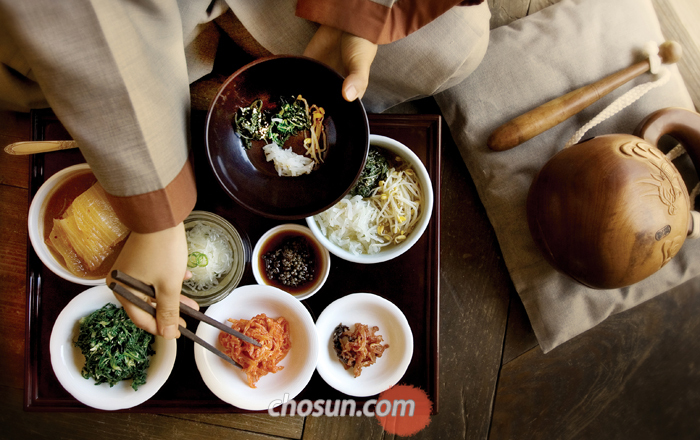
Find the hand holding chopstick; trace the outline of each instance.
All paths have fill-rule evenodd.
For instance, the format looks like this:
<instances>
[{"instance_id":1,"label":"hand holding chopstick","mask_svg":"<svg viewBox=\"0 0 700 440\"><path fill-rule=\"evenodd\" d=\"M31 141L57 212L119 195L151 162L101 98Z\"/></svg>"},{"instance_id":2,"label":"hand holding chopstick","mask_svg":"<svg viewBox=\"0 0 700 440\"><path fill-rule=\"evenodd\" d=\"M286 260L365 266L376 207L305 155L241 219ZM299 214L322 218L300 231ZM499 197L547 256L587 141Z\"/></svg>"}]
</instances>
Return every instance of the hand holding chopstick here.
<instances>
[{"instance_id":1,"label":"hand holding chopstick","mask_svg":"<svg viewBox=\"0 0 700 440\"><path fill-rule=\"evenodd\" d=\"M260 342L241 333L224 324L219 322L204 314L180 302L180 312L197 320L202 321L257 347L261 347ZM155 294L153 286L144 283L118 270L114 270L111 274L112 278L132 288L155 299Z\"/></svg>"},{"instance_id":2,"label":"hand holding chopstick","mask_svg":"<svg viewBox=\"0 0 700 440\"><path fill-rule=\"evenodd\" d=\"M212 325L221 330L259 347L260 343L254 339L242 334L223 324L183 304L180 305L181 311L189 316ZM109 284L109 288L138 307L155 317L156 315L156 310L153 306L137 296L122 286L114 282ZM113 278L152 298L155 298L155 293L153 287L131 277L119 271L112 271L112 278ZM187 338L192 340L236 367L242 368L242 366L183 326L179 326L180 333Z\"/></svg>"},{"instance_id":3,"label":"hand holding chopstick","mask_svg":"<svg viewBox=\"0 0 700 440\"><path fill-rule=\"evenodd\" d=\"M155 307L149 304L145 301L132 293L124 287L113 282L109 286L110 289L134 304L138 307L155 317L156 313ZM242 366L220 351L196 335L186 328L180 325L179 328L181 334L186 337L201 345L205 348L238 368L242 368Z\"/></svg>"}]
</instances>

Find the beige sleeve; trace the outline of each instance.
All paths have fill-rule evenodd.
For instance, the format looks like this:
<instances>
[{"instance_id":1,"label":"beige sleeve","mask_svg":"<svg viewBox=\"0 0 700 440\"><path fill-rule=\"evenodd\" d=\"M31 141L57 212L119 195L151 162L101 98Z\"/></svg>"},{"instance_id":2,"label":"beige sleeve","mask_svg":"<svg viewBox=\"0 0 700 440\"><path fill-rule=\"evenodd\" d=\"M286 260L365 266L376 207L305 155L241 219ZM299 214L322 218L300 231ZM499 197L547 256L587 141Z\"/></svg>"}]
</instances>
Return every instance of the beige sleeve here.
<instances>
[{"instance_id":1,"label":"beige sleeve","mask_svg":"<svg viewBox=\"0 0 700 440\"><path fill-rule=\"evenodd\" d=\"M196 200L194 176L188 160L189 104L189 87L180 14L176 0L150 1L25 0L21 1L1 0L0 5L0 27L4 27L31 71L50 105L69 132L79 143L82 152L101 183L109 194L121 219L132 229L141 232L152 232L176 225L189 214Z\"/></svg>"}]
</instances>

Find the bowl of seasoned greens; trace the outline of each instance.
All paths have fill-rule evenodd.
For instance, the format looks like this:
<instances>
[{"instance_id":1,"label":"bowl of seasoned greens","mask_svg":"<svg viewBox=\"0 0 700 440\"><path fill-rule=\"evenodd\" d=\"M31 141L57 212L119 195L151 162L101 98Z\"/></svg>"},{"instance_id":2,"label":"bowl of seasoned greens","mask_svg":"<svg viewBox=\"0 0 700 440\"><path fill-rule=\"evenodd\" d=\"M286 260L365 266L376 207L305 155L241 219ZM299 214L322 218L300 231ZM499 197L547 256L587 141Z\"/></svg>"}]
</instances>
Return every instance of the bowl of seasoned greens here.
<instances>
[{"instance_id":1,"label":"bowl of seasoned greens","mask_svg":"<svg viewBox=\"0 0 700 440\"><path fill-rule=\"evenodd\" d=\"M369 127L366 112L360 100L346 102L341 93L343 77L326 65L309 58L296 56L275 56L254 61L235 72L221 86L211 104L205 121L205 140L208 159L217 180L225 192L238 203L256 214L270 218L286 220L302 219L322 211L335 204L352 188L364 165L369 145Z\"/></svg>"},{"instance_id":2,"label":"bowl of seasoned greens","mask_svg":"<svg viewBox=\"0 0 700 440\"><path fill-rule=\"evenodd\" d=\"M422 236L430 221L433 209L434 198L431 180L426 168L419 157L404 144L385 136L371 135L368 159L357 183L345 197L328 209L316 215L307 217L306 221L313 234L330 253L348 261L365 264L381 263L398 257L408 251Z\"/></svg>"},{"instance_id":3,"label":"bowl of seasoned greens","mask_svg":"<svg viewBox=\"0 0 700 440\"><path fill-rule=\"evenodd\" d=\"M103 285L88 289L71 300L59 315L54 324L50 339L50 353L53 370L62 386L74 397L85 405L102 410L119 410L137 406L152 397L163 385L171 373L176 357L176 341L152 335L136 327L128 317L110 289Z\"/></svg>"}]
</instances>

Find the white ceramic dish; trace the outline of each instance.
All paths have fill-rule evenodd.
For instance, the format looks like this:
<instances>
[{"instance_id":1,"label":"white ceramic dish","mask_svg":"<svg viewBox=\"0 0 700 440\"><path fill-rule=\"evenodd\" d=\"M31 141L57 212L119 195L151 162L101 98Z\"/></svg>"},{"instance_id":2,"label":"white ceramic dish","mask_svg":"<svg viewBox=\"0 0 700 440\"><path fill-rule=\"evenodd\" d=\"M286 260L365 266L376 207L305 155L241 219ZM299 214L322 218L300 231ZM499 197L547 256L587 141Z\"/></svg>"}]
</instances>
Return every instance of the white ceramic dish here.
<instances>
[{"instance_id":1,"label":"white ceramic dish","mask_svg":"<svg viewBox=\"0 0 700 440\"><path fill-rule=\"evenodd\" d=\"M229 319L250 319L263 312L270 318L285 317L289 323L292 347L287 355L280 363L283 370L263 376L256 384L256 388L249 388L245 373L197 344L194 347L195 360L199 371L207 387L220 399L239 408L250 410L264 410L281 403L287 394L290 401L303 390L309 382L315 369L319 350L318 341L313 320L307 309L296 298L281 290L270 286L256 285L238 287L221 301L209 307L205 313L223 324ZM222 347L218 340L220 330L200 322L196 334L221 351Z\"/></svg>"},{"instance_id":2,"label":"white ceramic dish","mask_svg":"<svg viewBox=\"0 0 700 440\"><path fill-rule=\"evenodd\" d=\"M375 395L392 387L402 378L407 369L413 355L413 338L411 329L405 316L397 306L382 297L367 293L356 293L340 298L329 305L317 319L316 325L320 348L317 369L322 378L335 389L351 396L364 397ZM341 323L351 328L356 323L379 327L377 333L383 337L383 344L389 344L389 348L385 350L382 356L372 365L362 369L361 375L355 379L352 369L346 370L338 359L333 345L332 336L334 329Z\"/></svg>"},{"instance_id":3,"label":"white ceramic dish","mask_svg":"<svg viewBox=\"0 0 700 440\"><path fill-rule=\"evenodd\" d=\"M317 249L317 258L322 259L319 272L313 281L299 291L295 291L289 290L282 286L275 286L290 293L299 300L303 300L310 297L320 290L327 279L330 271L330 254L327 248L323 246L310 230L310 229L304 226L296 224L283 224L272 228L262 235L255 245L251 259L251 263L253 274L258 284L267 285L270 283L263 274L264 270L264 264L262 261L263 246L271 236L283 233L290 232L305 237L312 247Z\"/></svg>"},{"instance_id":4,"label":"white ceramic dish","mask_svg":"<svg viewBox=\"0 0 700 440\"><path fill-rule=\"evenodd\" d=\"M393 244L385 247L377 253L356 255L331 242L321 231L314 217L307 217L306 222L316 238L334 255L345 260L356 263L369 264L379 263L391 260L401 255L407 251L420 239L428 225L432 215L434 199L432 183L426 168L418 156L405 145L393 139L384 136L370 135L370 144L395 154L411 164L419 180L423 195L421 210L421 217L414 229L407 237L407 239L399 244Z\"/></svg>"},{"instance_id":5,"label":"white ceramic dish","mask_svg":"<svg viewBox=\"0 0 700 440\"><path fill-rule=\"evenodd\" d=\"M50 339L50 347L51 363L55 374L62 386L73 396L85 405L102 410L117 410L130 408L138 405L149 399L159 390L169 377L175 362L177 347L176 340L167 340L157 336L152 347L156 353L151 357L146 383L136 391L132 389L130 380L123 381L111 387L106 383L95 385L94 379L84 379L81 374L85 359L79 348L74 347L73 341L77 339L79 332L79 320L109 303L120 305L113 293L107 286L95 286L81 293L68 303L59 315L54 324Z\"/></svg>"},{"instance_id":6,"label":"white ceramic dish","mask_svg":"<svg viewBox=\"0 0 700 440\"><path fill-rule=\"evenodd\" d=\"M48 198L59 185L68 178L76 174L83 173L90 169L88 164L83 163L71 166L61 170L53 175L42 184L32 200L28 215L28 231L31 244L42 263L58 276L73 283L89 286L94 286L105 284L105 279L84 279L73 274L62 266L52 255L44 241L44 225L43 220L45 209L45 202Z\"/></svg>"}]
</instances>

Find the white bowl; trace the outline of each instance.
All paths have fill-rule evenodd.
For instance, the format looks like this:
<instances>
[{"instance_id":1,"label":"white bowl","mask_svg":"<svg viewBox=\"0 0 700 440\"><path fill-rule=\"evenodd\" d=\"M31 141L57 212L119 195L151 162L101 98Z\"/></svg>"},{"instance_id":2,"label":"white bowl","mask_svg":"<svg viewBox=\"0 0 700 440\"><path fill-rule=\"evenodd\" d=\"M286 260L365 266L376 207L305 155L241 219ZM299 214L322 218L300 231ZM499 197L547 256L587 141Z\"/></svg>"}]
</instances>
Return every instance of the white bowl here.
<instances>
[{"instance_id":1,"label":"white bowl","mask_svg":"<svg viewBox=\"0 0 700 440\"><path fill-rule=\"evenodd\" d=\"M326 281L330 271L330 255L328 249L322 245L309 228L296 224L283 224L272 228L265 233L261 237L257 242L252 253L251 262L253 274L257 283L263 285L272 285L293 295L296 299L301 300L307 299L319 291ZM262 259L262 253L265 245L269 239L275 240L275 236L287 236L287 234L291 234L295 236L303 236L315 251L317 260L317 267L318 271L313 282L303 286L299 289L291 289L279 284L272 284L264 274L264 263Z\"/></svg>"},{"instance_id":2,"label":"white bowl","mask_svg":"<svg viewBox=\"0 0 700 440\"><path fill-rule=\"evenodd\" d=\"M152 346L156 353L151 357L146 382L135 391L132 389L130 380L121 381L112 387L107 383L96 385L94 379L82 378L81 371L85 363L85 359L80 349L73 345L79 334L79 320L109 303L121 306L108 286L95 286L74 297L61 312L54 324L50 339L50 353L53 370L62 386L74 397L85 405L102 410L119 410L133 407L142 403L149 399L159 390L169 377L175 362L177 347L176 340L166 340L157 335Z\"/></svg>"},{"instance_id":3,"label":"white bowl","mask_svg":"<svg viewBox=\"0 0 700 440\"><path fill-rule=\"evenodd\" d=\"M329 305L317 319L316 327L320 347L317 368L318 373L333 388L348 395L358 397L367 397L383 392L398 383L405 373L413 355L413 338L411 329L406 318L399 308L388 300L373 294L365 293L356 293L340 298ZM383 337L383 344L390 345L372 366L363 368L359 377L355 378L353 369L346 370L338 358L334 349L332 337L334 329L341 323L351 328L356 323L379 327L377 334Z\"/></svg>"},{"instance_id":4,"label":"white bowl","mask_svg":"<svg viewBox=\"0 0 700 440\"><path fill-rule=\"evenodd\" d=\"M245 373L197 344L194 347L195 360L199 371L207 387L220 399L237 407L248 410L263 410L281 404L286 394L290 401L301 392L309 382L316 367L319 349L316 331L311 315L301 302L282 290L270 286L256 285L238 287L230 295L207 309L205 314L224 324L229 319L250 319L263 312L270 318L284 317L288 321L291 335L291 349L279 365L285 367L280 371L263 376L256 384L256 388L249 387ZM199 323L196 334L219 350L223 348L217 339L221 330L204 323Z\"/></svg>"},{"instance_id":5,"label":"white bowl","mask_svg":"<svg viewBox=\"0 0 700 440\"><path fill-rule=\"evenodd\" d=\"M94 286L105 284L105 278L99 279L87 279L79 277L70 272L57 261L48 248L44 240L44 213L46 208L45 202L53 193L66 179L79 173L83 173L90 168L88 164L84 163L65 168L53 175L42 184L33 199L29 209L28 218L28 230L30 241L36 253L44 265L61 278L74 283L89 286Z\"/></svg>"},{"instance_id":6,"label":"white bowl","mask_svg":"<svg viewBox=\"0 0 700 440\"><path fill-rule=\"evenodd\" d=\"M370 144L395 154L411 164L419 180L423 195L420 218L413 231L407 236L406 240L398 244L391 244L374 254L362 254L356 255L331 242L321 231L314 217L307 217L306 222L316 238L334 255L351 262L366 264L381 263L396 258L407 251L420 239L427 227L431 218L434 200L432 182L425 166L414 152L402 143L388 137L377 135L370 135Z\"/></svg>"}]
</instances>

